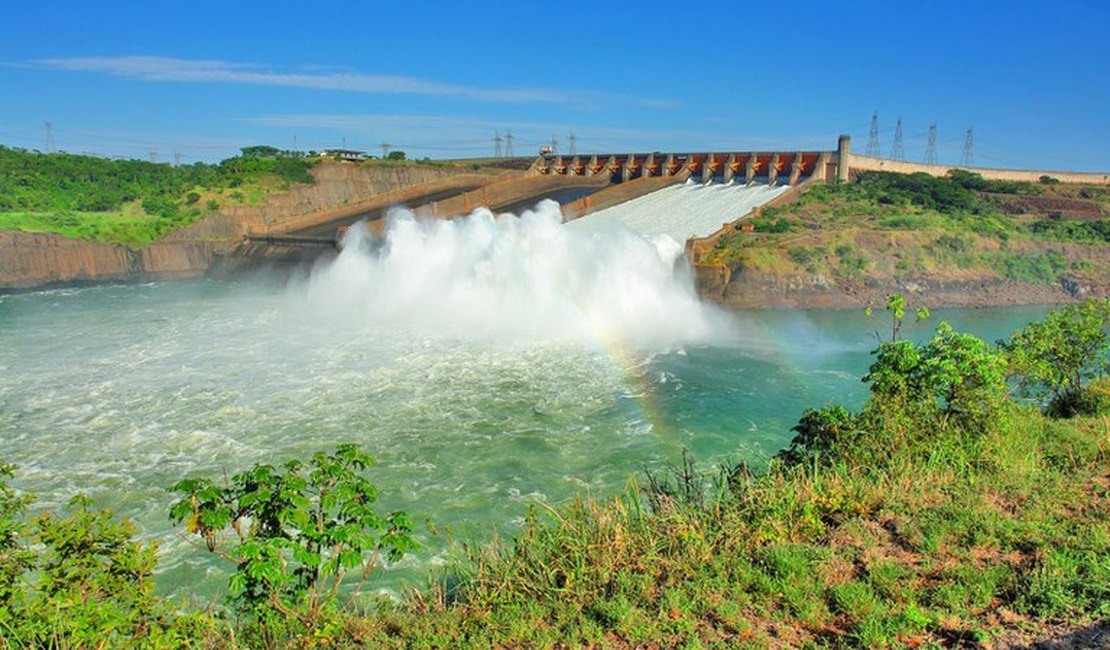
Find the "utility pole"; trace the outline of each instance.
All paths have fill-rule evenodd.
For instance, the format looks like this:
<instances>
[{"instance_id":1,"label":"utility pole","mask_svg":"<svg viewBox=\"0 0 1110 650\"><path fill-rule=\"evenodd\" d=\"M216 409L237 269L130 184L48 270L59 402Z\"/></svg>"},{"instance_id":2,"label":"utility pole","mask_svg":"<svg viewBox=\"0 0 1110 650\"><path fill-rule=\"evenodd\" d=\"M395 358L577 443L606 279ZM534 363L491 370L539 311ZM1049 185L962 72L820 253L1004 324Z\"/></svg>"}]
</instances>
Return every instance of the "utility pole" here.
<instances>
[{"instance_id":1,"label":"utility pole","mask_svg":"<svg viewBox=\"0 0 1110 650\"><path fill-rule=\"evenodd\" d=\"M934 122L929 125L924 161L927 164L937 164L937 156L936 127L936 123Z\"/></svg>"},{"instance_id":2,"label":"utility pole","mask_svg":"<svg viewBox=\"0 0 1110 650\"><path fill-rule=\"evenodd\" d=\"M495 132L495 136L493 137L494 147L494 158L502 158L502 138L499 132Z\"/></svg>"},{"instance_id":3,"label":"utility pole","mask_svg":"<svg viewBox=\"0 0 1110 650\"><path fill-rule=\"evenodd\" d=\"M52 121L45 121L45 140L44 153L56 153L56 148L54 138Z\"/></svg>"},{"instance_id":4,"label":"utility pole","mask_svg":"<svg viewBox=\"0 0 1110 650\"><path fill-rule=\"evenodd\" d=\"M513 151L513 141L514 137L510 130L506 130L506 137L505 135L506 145L505 155L507 158L511 158L514 156Z\"/></svg>"},{"instance_id":5,"label":"utility pole","mask_svg":"<svg viewBox=\"0 0 1110 650\"><path fill-rule=\"evenodd\" d=\"M973 128L969 126L966 133L961 162L961 166L974 166L973 139Z\"/></svg>"},{"instance_id":6,"label":"utility pole","mask_svg":"<svg viewBox=\"0 0 1110 650\"><path fill-rule=\"evenodd\" d=\"M891 152L891 159L899 161L904 161L905 159L904 153L902 123L900 116L896 123L896 127L894 137L894 141Z\"/></svg>"},{"instance_id":7,"label":"utility pole","mask_svg":"<svg viewBox=\"0 0 1110 650\"><path fill-rule=\"evenodd\" d=\"M573 156L577 155L576 142L576 136L574 132L570 131L568 135L569 149L569 155Z\"/></svg>"},{"instance_id":8,"label":"utility pole","mask_svg":"<svg viewBox=\"0 0 1110 650\"><path fill-rule=\"evenodd\" d=\"M866 155L870 157L880 157L879 131L878 128L878 111L875 111L871 119L869 138L866 150Z\"/></svg>"}]
</instances>

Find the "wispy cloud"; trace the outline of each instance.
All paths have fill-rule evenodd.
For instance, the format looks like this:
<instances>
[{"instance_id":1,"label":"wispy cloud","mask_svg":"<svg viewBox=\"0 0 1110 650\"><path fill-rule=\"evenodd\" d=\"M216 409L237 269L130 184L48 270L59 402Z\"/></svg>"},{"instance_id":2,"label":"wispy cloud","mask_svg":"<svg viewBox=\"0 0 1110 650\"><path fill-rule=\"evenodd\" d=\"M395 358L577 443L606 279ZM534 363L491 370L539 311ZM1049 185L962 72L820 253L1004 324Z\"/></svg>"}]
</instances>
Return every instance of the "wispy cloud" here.
<instances>
[{"instance_id":1,"label":"wispy cloud","mask_svg":"<svg viewBox=\"0 0 1110 650\"><path fill-rule=\"evenodd\" d=\"M637 98L623 95L590 91L528 88L484 88L405 76L312 70L289 72L267 70L257 65L216 60L200 60L145 56L124 56L120 57L86 57L42 59L31 62L42 67L61 70L100 73L144 81L198 83L220 83L275 86L374 94L409 94L467 98L487 102L518 103L557 103L584 106L611 104L633 105L646 108L674 108L678 104L661 98Z\"/></svg>"}]
</instances>

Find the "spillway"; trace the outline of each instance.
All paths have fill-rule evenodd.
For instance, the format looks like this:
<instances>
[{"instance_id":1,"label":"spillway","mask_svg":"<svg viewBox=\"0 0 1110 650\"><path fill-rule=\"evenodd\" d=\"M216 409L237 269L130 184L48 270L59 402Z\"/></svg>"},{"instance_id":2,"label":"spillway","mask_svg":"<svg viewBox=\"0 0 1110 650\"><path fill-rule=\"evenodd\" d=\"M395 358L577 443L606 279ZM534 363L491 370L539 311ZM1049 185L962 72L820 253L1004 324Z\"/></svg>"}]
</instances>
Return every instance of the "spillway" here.
<instances>
[{"instance_id":1,"label":"spillway","mask_svg":"<svg viewBox=\"0 0 1110 650\"><path fill-rule=\"evenodd\" d=\"M772 186L761 184L749 186L741 184L702 184L687 180L684 184L674 185L612 207L600 210L568 223L569 228L595 230L610 228L612 223L619 223L649 239L667 236L680 244L692 237L705 237L716 231L724 224L735 220L789 190L789 185Z\"/></svg>"}]
</instances>

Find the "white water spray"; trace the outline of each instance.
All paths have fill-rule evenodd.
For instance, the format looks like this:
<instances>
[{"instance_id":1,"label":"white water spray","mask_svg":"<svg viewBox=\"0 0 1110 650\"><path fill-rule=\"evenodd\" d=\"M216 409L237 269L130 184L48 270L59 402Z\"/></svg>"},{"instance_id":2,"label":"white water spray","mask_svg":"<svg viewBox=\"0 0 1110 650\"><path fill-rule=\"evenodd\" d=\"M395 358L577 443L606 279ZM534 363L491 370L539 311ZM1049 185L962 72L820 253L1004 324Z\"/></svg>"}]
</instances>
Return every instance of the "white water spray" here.
<instances>
[{"instance_id":1,"label":"white water spray","mask_svg":"<svg viewBox=\"0 0 1110 650\"><path fill-rule=\"evenodd\" d=\"M546 201L520 216L494 215L485 208L454 220L420 220L404 209L391 214L384 239L374 242L362 227L351 228L343 241L343 250L334 263L316 270L306 283L305 294L312 310L355 327L362 325L412 333L503 340L595 340L650 347L718 341L729 328L727 317L698 300L679 245L664 238L654 245L626 228L614 226L587 232L564 228L557 203Z\"/></svg>"}]
</instances>

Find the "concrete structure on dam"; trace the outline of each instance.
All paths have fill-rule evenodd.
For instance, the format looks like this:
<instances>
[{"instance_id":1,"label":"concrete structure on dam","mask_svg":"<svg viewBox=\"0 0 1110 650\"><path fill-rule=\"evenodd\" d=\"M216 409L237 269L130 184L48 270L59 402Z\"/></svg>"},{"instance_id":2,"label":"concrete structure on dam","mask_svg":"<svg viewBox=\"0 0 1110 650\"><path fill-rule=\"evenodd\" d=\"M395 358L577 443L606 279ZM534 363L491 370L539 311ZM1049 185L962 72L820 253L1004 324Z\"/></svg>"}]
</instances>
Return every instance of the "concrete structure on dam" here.
<instances>
[{"instance_id":1,"label":"concrete structure on dam","mask_svg":"<svg viewBox=\"0 0 1110 650\"><path fill-rule=\"evenodd\" d=\"M749 183L758 180L772 185L778 183L797 185L800 179L816 175L827 181L837 178L839 165L837 152L790 151L784 152L665 153L660 152L563 157L558 155L546 155L538 157L529 170L530 174L609 177L610 181L618 183L646 177L678 177L683 180L690 177L707 182L716 179L725 182L735 181Z\"/></svg>"},{"instance_id":2,"label":"concrete structure on dam","mask_svg":"<svg viewBox=\"0 0 1110 650\"><path fill-rule=\"evenodd\" d=\"M922 172L935 176L944 176L952 169L960 169L979 174L989 180L1038 182L1044 175L1065 183L1086 184L1110 184L1110 173L1043 170L1016 170L954 165L926 164L865 156L851 152L851 136L840 135L835 150L825 151L734 152L716 153L665 153L599 154L567 157L551 154L539 156L529 169L529 174L595 176L608 176L611 182L618 183L646 177L692 177L706 182L710 180L777 183L796 185L802 180L811 179L824 182L847 181L860 172L871 171L886 171L902 173Z\"/></svg>"}]
</instances>

